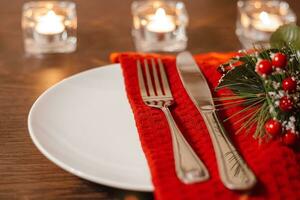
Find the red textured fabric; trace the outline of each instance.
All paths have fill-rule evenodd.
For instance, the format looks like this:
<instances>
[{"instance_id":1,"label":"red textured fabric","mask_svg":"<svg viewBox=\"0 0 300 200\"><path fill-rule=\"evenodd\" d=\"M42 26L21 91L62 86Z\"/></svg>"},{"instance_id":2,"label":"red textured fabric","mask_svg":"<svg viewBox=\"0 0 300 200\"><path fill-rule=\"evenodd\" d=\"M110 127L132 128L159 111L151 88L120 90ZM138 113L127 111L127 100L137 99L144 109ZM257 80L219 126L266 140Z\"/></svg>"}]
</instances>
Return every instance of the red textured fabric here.
<instances>
[{"instance_id":1,"label":"red textured fabric","mask_svg":"<svg viewBox=\"0 0 300 200\"><path fill-rule=\"evenodd\" d=\"M178 180L175 173L170 131L163 112L158 109L147 107L143 102L140 93L137 76L136 61L138 59L159 55L145 55L130 53L126 54L114 54L112 59L121 63L124 77L127 95L133 112L141 143L150 169L155 190L155 198L158 200L170 200L221 199L229 200L240 199L280 199L295 200L300 199L300 153L295 150L283 145L278 141L273 141L267 144L259 145L257 141L252 138L252 134L234 134L238 127L232 125L235 118L224 124L227 131L230 135L235 145L258 178L258 184L252 191L244 192L239 192L231 191L225 188L219 178L214 152L208 132L200 114L189 98L181 82L175 66L175 58L171 56L162 56L163 62L165 66L173 96L176 104L171 107L171 111L183 134L201 159L203 160L209 171L211 178L206 182L189 185L185 185ZM218 65L226 61L235 54L231 53L221 54L219 53L209 53L195 56L212 89L216 86L220 76L216 69ZM242 108L234 108L220 113L222 118L231 115Z\"/></svg>"}]
</instances>

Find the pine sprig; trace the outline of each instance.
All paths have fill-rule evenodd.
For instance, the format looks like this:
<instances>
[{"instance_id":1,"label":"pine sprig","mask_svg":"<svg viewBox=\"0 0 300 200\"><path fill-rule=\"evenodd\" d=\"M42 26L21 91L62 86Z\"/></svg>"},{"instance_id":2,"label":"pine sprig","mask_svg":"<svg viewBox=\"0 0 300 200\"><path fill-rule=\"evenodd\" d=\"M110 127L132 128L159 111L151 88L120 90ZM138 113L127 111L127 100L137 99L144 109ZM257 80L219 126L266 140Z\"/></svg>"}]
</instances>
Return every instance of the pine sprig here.
<instances>
[{"instance_id":1,"label":"pine sprig","mask_svg":"<svg viewBox=\"0 0 300 200\"><path fill-rule=\"evenodd\" d=\"M240 117L234 124L242 124L237 133L243 130L247 133L254 125L256 128L253 137L260 140L270 138L272 134L265 130L266 124L270 119L276 120L282 124L282 135L291 130L294 134L299 134L300 126L300 57L300 53L290 44L280 48L263 49L255 49L251 52L247 51L243 51L239 52L239 56L234 57L228 62L220 66L218 70L224 75L220 80L218 85L215 90L220 91L226 88L231 90L233 94L224 94L214 99L218 110L229 109L238 106L243 106L245 107L223 121L227 121L238 116ZM276 54L284 55L287 58L286 65L281 68L276 68L276 66L272 66L272 71L269 75L258 71L258 64L263 60L272 63ZM293 110L286 112L279 106L279 102L283 96L290 98L294 101ZM285 79L290 77L298 82L296 91L285 91L282 84Z\"/></svg>"}]
</instances>

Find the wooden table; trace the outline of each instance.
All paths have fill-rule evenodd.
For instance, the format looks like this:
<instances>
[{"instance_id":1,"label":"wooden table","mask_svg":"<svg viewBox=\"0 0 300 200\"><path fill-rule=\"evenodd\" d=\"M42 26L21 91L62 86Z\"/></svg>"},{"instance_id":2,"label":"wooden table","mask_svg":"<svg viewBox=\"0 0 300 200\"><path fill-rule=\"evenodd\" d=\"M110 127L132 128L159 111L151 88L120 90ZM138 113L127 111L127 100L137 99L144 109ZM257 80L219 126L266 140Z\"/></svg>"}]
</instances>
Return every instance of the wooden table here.
<instances>
[{"instance_id":1,"label":"wooden table","mask_svg":"<svg viewBox=\"0 0 300 200\"><path fill-rule=\"evenodd\" d=\"M143 193L121 190L93 183L79 178L61 169L44 157L33 144L29 136L27 126L27 117L30 107L38 96L49 87L66 77L82 71L109 63L109 56L111 52L120 51L134 51L130 30L131 25L130 0L111 0L107 1L91 0L76 0L78 15L78 50L74 53L42 56L38 57L29 56L24 53L21 28L21 16L22 4L26 1L18 0L1 0L0 5L0 140L0 199L110 199L117 200L121 199L132 200L153 198L151 193ZM189 43L188 49L195 53L214 51L228 51L240 49L240 45L235 35L236 1L220 0L184 0L190 17L190 24L188 29ZM300 11L300 4L290 0L290 4L295 11Z\"/></svg>"}]
</instances>

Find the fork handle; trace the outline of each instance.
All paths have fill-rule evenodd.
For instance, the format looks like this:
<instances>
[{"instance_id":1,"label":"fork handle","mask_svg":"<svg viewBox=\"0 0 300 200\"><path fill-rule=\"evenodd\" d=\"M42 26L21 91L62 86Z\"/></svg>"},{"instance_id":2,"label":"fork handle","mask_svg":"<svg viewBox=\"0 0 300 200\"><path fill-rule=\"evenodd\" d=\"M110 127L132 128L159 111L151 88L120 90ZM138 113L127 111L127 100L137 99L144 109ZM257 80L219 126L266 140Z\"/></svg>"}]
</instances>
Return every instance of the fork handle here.
<instances>
[{"instance_id":1,"label":"fork handle","mask_svg":"<svg viewBox=\"0 0 300 200\"><path fill-rule=\"evenodd\" d=\"M168 107L165 106L161 108L165 115L167 119L170 128L172 140L175 165L175 167L177 176L183 183L188 184L205 181L209 178L209 174L207 169L201 160L197 156L191 147L185 139L177 126Z\"/></svg>"},{"instance_id":2,"label":"fork handle","mask_svg":"<svg viewBox=\"0 0 300 200\"><path fill-rule=\"evenodd\" d=\"M200 110L203 117L209 132L212 141L216 156L219 172L221 180L226 187L230 189L237 190L245 190L250 189L256 184L256 180L255 176L239 154L229 139L223 127L219 121L216 111L213 109L206 110Z\"/></svg>"}]
</instances>

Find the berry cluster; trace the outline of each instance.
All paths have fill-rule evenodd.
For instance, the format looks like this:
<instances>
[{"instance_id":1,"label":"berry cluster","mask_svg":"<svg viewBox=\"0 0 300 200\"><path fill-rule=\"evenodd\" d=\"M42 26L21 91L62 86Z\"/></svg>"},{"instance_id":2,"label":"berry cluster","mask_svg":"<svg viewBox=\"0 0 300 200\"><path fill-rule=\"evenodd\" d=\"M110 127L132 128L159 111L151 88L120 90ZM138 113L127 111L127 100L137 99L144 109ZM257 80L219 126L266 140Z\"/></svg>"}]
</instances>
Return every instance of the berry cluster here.
<instances>
[{"instance_id":1,"label":"berry cluster","mask_svg":"<svg viewBox=\"0 0 300 200\"><path fill-rule=\"evenodd\" d=\"M272 56L272 60L265 59L258 61L257 65L256 66L256 72L263 76L264 77L271 74L274 70L280 71L284 69L286 67L287 63L287 56L282 53L277 53Z\"/></svg>"},{"instance_id":2,"label":"berry cluster","mask_svg":"<svg viewBox=\"0 0 300 200\"><path fill-rule=\"evenodd\" d=\"M299 95L300 91L299 86L300 81L299 79L299 75L289 73L286 69L288 65L288 57L284 54L279 52L272 55L270 60L266 59L258 60L255 70L265 81L265 84L271 88L268 92L268 97L270 104L270 113L273 118L267 120L264 127L266 132L270 135L274 137L281 136L283 142L287 145L294 145L297 141L299 133L299 130L297 130L295 114L299 108ZM273 78L277 75L285 78Z\"/></svg>"}]
</instances>

